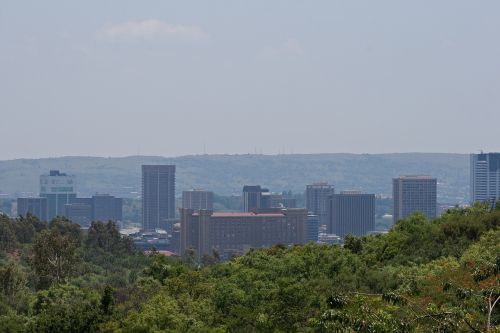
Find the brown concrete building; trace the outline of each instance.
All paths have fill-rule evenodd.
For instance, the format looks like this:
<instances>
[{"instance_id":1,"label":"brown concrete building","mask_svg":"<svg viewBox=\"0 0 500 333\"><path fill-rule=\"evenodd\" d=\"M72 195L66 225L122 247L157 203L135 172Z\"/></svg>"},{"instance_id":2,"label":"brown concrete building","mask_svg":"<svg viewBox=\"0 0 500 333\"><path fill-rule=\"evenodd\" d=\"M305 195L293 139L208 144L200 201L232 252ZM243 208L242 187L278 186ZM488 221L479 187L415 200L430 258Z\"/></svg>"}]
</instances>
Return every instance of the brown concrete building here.
<instances>
[{"instance_id":1,"label":"brown concrete building","mask_svg":"<svg viewBox=\"0 0 500 333\"><path fill-rule=\"evenodd\" d=\"M180 209L180 222L181 230L180 253L184 254L187 249L194 249L199 260L205 254L211 255L215 249L223 259L227 259L234 255L240 255L253 248L269 247L280 243L287 245L306 243L306 233L307 209L270 209L260 212L214 212L206 210L195 211L191 209Z\"/></svg>"}]
</instances>

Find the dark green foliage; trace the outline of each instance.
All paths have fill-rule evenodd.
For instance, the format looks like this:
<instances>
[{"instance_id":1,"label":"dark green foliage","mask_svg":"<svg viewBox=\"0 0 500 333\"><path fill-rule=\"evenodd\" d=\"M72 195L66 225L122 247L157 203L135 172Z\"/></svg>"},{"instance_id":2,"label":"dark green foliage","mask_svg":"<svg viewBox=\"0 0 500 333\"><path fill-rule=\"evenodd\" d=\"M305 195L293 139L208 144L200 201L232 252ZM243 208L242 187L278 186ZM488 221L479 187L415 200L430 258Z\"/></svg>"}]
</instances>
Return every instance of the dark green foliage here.
<instances>
[{"instance_id":1,"label":"dark green foliage","mask_svg":"<svg viewBox=\"0 0 500 333\"><path fill-rule=\"evenodd\" d=\"M363 241L361 238L356 237L352 235L348 235L345 237L344 244L344 248L349 249L352 253L359 254L362 252L363 244L362 245Z\"/></svg>"},{"instance_id":2,"label":"dark green foliage","mask_svg":"<svg viewBox=\"0 0 500 333\"><path fill-rule=\"evenodd\" d=\"M119 232L117 227L114 222L110 221L106 223L93 221L88 230L86 244L89 246L97 247L107 252L109 252L115 255L128 255L133 253L133 241L128 237L123 237Z\"/></svg>"},{"instance_id":3,"label":"dark green foliage","mask_svg":"<svg viewBox=\"0 0 500 333\"><path fill-rule=\"evenodd\" d=\"M112 313L114 305L115 305L115 297L116 292L111 286L107 285L104 290L103 294L101 298L100 307L100 309L103 315L109 315Z\"/></svg>"},{"instance_id":4,"label":"dark green foliage","mask_svg":"<svg viewBox=\"0 0 500 333\"><path fill-rule=\"evenodd\" d=\"M362 237L346 237L345 246L308 244L290 247L278 245L265 249L255 249L228 262L220 262L216 252L199 260L195 252L189 249L183 258L169 258L156 253L145 256L135 251L129 239L121 236L113 223L94 222L85 236L80 229L63 219L56 219L47 226L30 217L15 219L0 217L0 228L7 231L0 240L3 245L0 258L0 332L350 332L486 332L486 326L491 331L500 324L500 311L490 306L499 295L500 211L486 206L478 205L470 208L450 210L441 217L431 221L418 214L398 222L387 234ZM26 231L18 226L26 223Z\"/></svg>"},{"instance_id":5,"label":"dark green foliage","mask_svg":"<svg viewBox=\"0 0 500 333\"><path fill-rule=\"evenodd\" d=\"M34 240L33 249L33 258L32 265L39 279L39 287L44 288L49 286L53 283L61 283L67 278L76 274L76 266L78 259L76 252L79 245L79 235L70 230L57 227L52 229L42 231Z\"/></svg>"},{"instance_id":6,"label":"dark green foliage","mask_svg":"<svg viewBox=\"0 0 500 333\"><path fill-rule=\"evenodd\" d=\"M100 319L99 297L95 292L79 288L69 285L58 285L50 288L50 289L38 292L36 296L36 300L33 306L33 310L35 315L31 330L34 332L48 332L73 333L96 332Z\"/></svg>"}]
</instances>

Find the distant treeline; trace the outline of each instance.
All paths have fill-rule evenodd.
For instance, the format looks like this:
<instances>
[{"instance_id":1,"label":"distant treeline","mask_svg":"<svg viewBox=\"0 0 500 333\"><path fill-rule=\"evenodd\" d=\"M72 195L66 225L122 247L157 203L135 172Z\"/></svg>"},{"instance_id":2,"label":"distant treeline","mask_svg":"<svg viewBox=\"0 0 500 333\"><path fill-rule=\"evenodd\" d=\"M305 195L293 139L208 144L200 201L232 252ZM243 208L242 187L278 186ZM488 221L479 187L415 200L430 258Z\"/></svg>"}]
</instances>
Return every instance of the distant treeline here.
<instances>
[{"instance_id":1,"label":"distant treeline","mask_svg":"<svg viewBox=\"0 0 500 333\"><path fill-rule=\"evenodd\" d=\"M176 189L179 196L184 189L203 188L223 196L240 195L243 185L252 185L259 184L274 192L291 191L296 194L304 193L306 185L314 182L325 181L335 185L337 190L359 190L370 193L392 196L392 178L402 174L430 174L438 179L438 201L444 203L458 203L467 201L469 194L469 156L464 154L440 154L406 153L404 154L339 154L277 155L208 155L186 156L171 158L144 156L136 156L120 158L78 157L70 157L0 161L0 194L5 193L13 197L25 192L39 193L39 175L53 169L77 175L77 189L81 197L90 196L96 193L107 193L120 197L136 197L140 196L141 164L176 164Z\"/></svg>"}]
</instances>

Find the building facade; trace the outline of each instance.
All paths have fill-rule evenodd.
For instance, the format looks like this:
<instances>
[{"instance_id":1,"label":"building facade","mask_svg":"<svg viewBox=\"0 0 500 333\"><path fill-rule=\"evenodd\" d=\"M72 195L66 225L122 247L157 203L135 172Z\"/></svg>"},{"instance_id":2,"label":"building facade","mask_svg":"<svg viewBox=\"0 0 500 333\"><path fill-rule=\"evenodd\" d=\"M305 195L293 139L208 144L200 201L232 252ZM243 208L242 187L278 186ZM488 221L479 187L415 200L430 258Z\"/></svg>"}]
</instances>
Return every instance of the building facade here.
<instances>
[{"instance_id":1,"label":"building facade","mask_svg":"<svg viewBox=\"0 0 500 333\"><path fill-rule=\"evenodd\" d=\"M240 255L253 248L269 247L278 244L290 245L304 243L306 238L307 209L269 209L264 212L216 212L200 210L180 209L180 229L180 251L183 255L187 249L194 249L199 260L203 255L210 255L216 250L221 257L227 259L235 255Z\"/></svg>"},{"instance_id":2,"label":"building facade","mask_svg":"<svg viewBox=\"0 0 500 333\"><path fill-rule=\"evenodd\" d=\"M334 186L327 183L314 183L306 186L306 207L309 212L319 217L319 221L322 226L328 224L328 197L334 194Z\"/></svg>"},{"instance_id":3,"label":"building facade","mask_svg":"<svg viewBox=\"0 0 500 333\"><path fill-rule=\"evenodd\" d=\"M437 179L429 176L421 175L408 175L406 176L401 176L393 179L393 198L394 202L393 215L394 223L416 212L421 212L429 219L436 217L437 213Z\"/></svg>"},{"instance_id":4,"label":"building facade","mask_svg":"<svg viewBox=\"0 0 500 333\"><path fill-rule=\"evenodd\" d=\"M316 215L312 214L308 214L307 218L306 229L306 242L318 242L319 232L319 217Z\"/></svg>"},{"instance_id":5,"label":"building facade","mask_svg":"<svg viewBox=\"0 0 500 333\"><path fill-rule=\"evenodd\" d=\"M73 222L78 224L84 228L89 228L91 221L98 221L105 222L112 221L119 224L122 220L122 215L123 199L106 194L98 194L88 198L77 198L71 203L65 205L65 212L64 216Z\"/></svg>"},{"instance_id":6,"label":"building facade","mask_svg":"<svg viewBox=\"0 0 500 333\"><path fill-rule=\"evenodd\" d=\"M339 194L334 194L329 197L328 210L328 218L329 222L327 226L328 233L335 234L342 238L348 235L363 236L375 229L375 194L366 194L356 191L344 191Z\"/></svg>"},{"instance_id":7,"label":"building facade","mask_svg":"<svg viewBox=\"0 0 500 333\"><path fill-rule=\"evenodd\" d=\"M270 207L273 208L296 208L296 199L288 196L284 194L271 194L271 200Z\"/></svg>"},{"instance_id":8,"label":"building facade","mask_svg":"<svg viewBox=\"0 0 500 333\"><path fill-rule=\"evenodd\" d=\"M153 231L157 229L165 228L169 221L175 218L175 165L142 165L142 227L144 231Z\"/></svg>"},{"instance_id":9,"label":"building facade","mask_svg":"<svg viewBox=\"0 0 500 333\"><path fill-rule=\"evenodd\" d=\"M65 205L73 202L76 197L76 176L62 173L58 170L51 170L49 174L41 175L40 178L40 197L43 197L47 199L47 219L50 220L57 216L64 216L65 212Z\"/></svg>"},{"instance_id":10,"label":"building facade","mask_svg":"<svg viewBox=\"0 0 500 333\"><path fill-rule=\"evenodd\" d=\"M268 189L263 188L259 185L245 185L243 188L243 210L246 212L251 212L263 208L271 208L271 195Z\"/></svg>"},{"instance_id":11,"label":"building facade","mask_svg":"<svg viewBox=\"0 0 500 333\"><path fill-rule=\"evenodd\" d=\"M197 210L203 209L206 210L213 210L213 202L214 196L213 192L203 190L199 189L194 189L190 191L183 191L182 196L182 208Z\"/></svg>"},{"instance_id":12,"label":"building facade","mask_svg":"<svg viewBox=\"0 0 500 333\"><path fill-rule=\"evenodd\" d=\"M493 203L500 199L500 153L482 153L478 154L470 154L470 188L471 202L489 202Z\"/></svg>"},{"instance_id":13,"label":"building facade","mask_svg":"<svg viewBox=\"0 0 500 333\"><path fill-rule=\"evenodd\" d=\"M25 216L29 213L32 215L36 216L39 220L43 221L47 221L47 198L40 197L36 198L17 198L17 211L19 216Z\"/></svg>"},{"instance_id":14,"label":"building facade","mask_svg":"<svg viewBox=\"0 0 500 333\"><path fill-rule=\"evenodd\" d=\"M92 214L92 206L90 202L85 202L80 200L80 201L65 205L65 214L64 216L72 222L79 224L83 228L89 228L92 221L93 221Z\"/></svg>"},{"instance_id":15,"label":"building facade","mask_svg":"<svg viewBox=\"0 0 500 333\"><path fill-rule=\"evenodd\" d=\"M106 194L98 194L93 196L92 197L92 217L93 221L100 221L105 222L109 221L120 222L122 221L122 215L123 199L119 198Z\"/></svg>"}]
</instances>

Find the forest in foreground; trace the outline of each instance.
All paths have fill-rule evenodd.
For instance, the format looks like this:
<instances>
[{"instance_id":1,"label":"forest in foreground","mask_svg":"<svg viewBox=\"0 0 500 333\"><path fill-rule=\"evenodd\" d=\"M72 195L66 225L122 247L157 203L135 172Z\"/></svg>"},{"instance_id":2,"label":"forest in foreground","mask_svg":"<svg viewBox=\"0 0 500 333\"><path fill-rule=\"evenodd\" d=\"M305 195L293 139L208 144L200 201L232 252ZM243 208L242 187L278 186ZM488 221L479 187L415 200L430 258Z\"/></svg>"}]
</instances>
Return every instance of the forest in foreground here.
<instances>
[{"instance_id":1,"label":"forest in foreground","mask_svg":"<svg viewBox=\"0 0 500 333\"><path fill-rule=\"evenodd\" d=\"M47 223L30 216L14 219L0 215L0 332L313 332L500 332L500 229L500 208L492 209L486 206L477 206L450 210L437 219L429 220L417 214L395 224L387 234L347 238L344 246L309 244L290 247L279 245L270 248L253 250L228 262L219 262L216 253L196 263L194 253L188 252L181 258L166 257L156 253L147 256L135 250L130 239L121 236L113 223L94 222L84 235L78 225L59 218Z\"/></svg>"}]
</instances>

